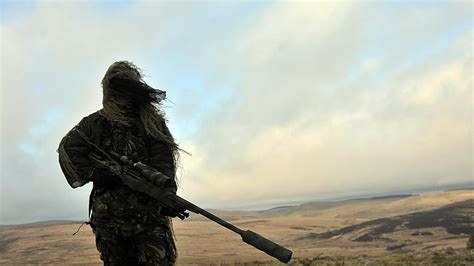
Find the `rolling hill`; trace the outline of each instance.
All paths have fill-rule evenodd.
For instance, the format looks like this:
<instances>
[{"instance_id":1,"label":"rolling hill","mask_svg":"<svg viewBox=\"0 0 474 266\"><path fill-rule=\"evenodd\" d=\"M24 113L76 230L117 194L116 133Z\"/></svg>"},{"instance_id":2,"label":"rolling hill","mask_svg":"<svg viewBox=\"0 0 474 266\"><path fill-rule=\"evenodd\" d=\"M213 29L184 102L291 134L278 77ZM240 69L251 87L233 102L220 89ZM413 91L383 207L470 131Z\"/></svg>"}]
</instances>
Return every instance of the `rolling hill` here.
<instances>
[{"instance_id":1,"label":"rolling hill","mask_svg":"<svg viewBox=\"0 0 474 266\"><path fill-rule=\"evenodd\" d=\"M254 231L294 251L293 260L289 263L294 265L335 264L375 264L392 263L431 264L436 263L469 264L474 262L473 254L465 248L473 227L473 210L474 194L472 190L458 190L452 191L427 193L418 195L400 195L362 199L356 199L333 202L315 202L302 204L295 206L285 206L262 211L211 211L242 228ZM51 223L47 222L0 228L0 264L74 264L101 265L91 228L85 225L78 234L72 237L80 222L55 222ZM219 263L278 264L272 258L242 242L239 236L209 221L194 216L191 220L173 220L179 254L178 265Z\"/></svg>"}]
</instances>

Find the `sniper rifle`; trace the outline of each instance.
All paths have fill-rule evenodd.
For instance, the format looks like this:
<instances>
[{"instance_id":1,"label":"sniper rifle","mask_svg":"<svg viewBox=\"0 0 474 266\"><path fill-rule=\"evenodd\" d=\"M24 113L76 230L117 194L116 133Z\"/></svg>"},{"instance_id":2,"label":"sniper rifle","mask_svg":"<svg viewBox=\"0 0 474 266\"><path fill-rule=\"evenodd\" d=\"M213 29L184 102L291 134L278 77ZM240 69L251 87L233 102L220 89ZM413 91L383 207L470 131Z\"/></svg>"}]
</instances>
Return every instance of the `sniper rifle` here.
<instances>
[{"instance_id":1,"label":"sniper rifle","mask_svg":"<svg viewBox=\"0 0 474 266\"><path fill-rule=\"evenodd\" d=\"M89 158L108 170L114 175L121 179L122 182L133 190L144 193L157 200L165 207L172 210L174 214L182 220L189 216L188 211L198 214L200 214L226 228L240 235L244 242L252 246L285 263L289 262L292 255L292 251L271 241L256 233L250 230L243 230L205 210L186 200L177 195L173 192L161 188L155 184L165 185L173 180L171 178L151 167L140 162L134 162L130 160L125 156L112 152L108 153L90 141L88 137L82 132L77 129L74 129L79 135L92 149Z\"/></svg>"}]
</instances>

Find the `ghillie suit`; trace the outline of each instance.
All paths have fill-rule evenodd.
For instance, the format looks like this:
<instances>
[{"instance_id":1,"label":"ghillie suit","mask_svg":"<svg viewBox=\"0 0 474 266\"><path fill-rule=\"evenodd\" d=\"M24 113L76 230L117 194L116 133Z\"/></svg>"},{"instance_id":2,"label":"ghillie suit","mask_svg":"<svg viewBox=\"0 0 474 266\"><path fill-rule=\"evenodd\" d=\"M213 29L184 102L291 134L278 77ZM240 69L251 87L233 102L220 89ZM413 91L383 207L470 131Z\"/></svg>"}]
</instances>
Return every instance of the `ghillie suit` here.
<instances>
[{"instance_id":1,"label":"ghillie suit","mask_svg":"<svg viewBox=\"0 0 474 266\"><path fill-rule=\"evenodd\" d=\"M87 156L90 152L90 147L83 142L74 129L81 131L96 145L109 152L113 151L125 155L134 161L140 161L175 179L170 186L165 188L176 193L176 171L178 147L168 129L163 114L159 108L159 103L164 97L164 92L152 88L143 82L140 70L130 62L120 61L111 65L102 80L103 94L103 108L81 120L78 125L63 138L58 148L60 165L71 187L76 188L93 181L93 188L90 196L89 209L91 214L90 223L96 238L96 244L105 265L162 265L173 264L176 259L176 250L173 238L171 220L165 209L160 207L160 203L147 195L133 191L106 170L97 166Z\"/></svg>"}]
</instances>

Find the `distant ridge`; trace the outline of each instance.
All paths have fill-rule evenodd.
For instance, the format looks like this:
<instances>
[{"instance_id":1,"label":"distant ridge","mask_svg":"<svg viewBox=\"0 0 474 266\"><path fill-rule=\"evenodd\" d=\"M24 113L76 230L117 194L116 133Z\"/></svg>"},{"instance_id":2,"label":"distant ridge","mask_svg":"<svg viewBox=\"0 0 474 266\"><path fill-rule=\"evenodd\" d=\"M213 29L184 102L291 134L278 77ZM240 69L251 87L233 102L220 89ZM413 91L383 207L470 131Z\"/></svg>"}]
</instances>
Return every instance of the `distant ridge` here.
<instances>
[{"instance_id":1,"label":"distant ridge","mask_svg":"<svg viewBox=\"0 0 474 266\"><path fill-rule=\"evenodd\" d=\"M267 215L265 216L277 215L281 216L294 214L299 213L306 213L306 215L316 215L322 211L328 209L336 207L355 202L370 201L396 200L416 196L416 194L395 194L393 195L389 195L361 198L346 199L333 201L316 201L304 203L298 205L288 206L284 206L276 207L269 209L257 212L258 214Z\"/></svg>"},{"instance_id":2,"label":"distant ridge","mask_svg":"<svg viewBox=\"0 0 474 266\"><path fill-rule=\"evenodd\" d=\"M409 197L417 195L415 194L397 194L399 195L395 195L379 196L368 198L371 200L375 200L392 199L396 199Z\"/></svg>"},{"instance_id":3,"label":"distant ridge","mask_svg":"<svg viewBox=\"0 0 474 266\"><path fill-rule=\"evenodd\" d=\"M327 201L330 202L344 202L357 201L372 200L376 200L395 199L400 199L420 195L417 193L405 193L403 194L394 194L375 196L366 196L368 197L362 196L358 196L340 199L333 200ZM458 189L461 190L463 189Z\"/></svg>"},{"instance_id":4,"label":"distant ridge","mask_svg":"<svg viewBox=\"0 0 474 266\"><path fill-rule=\"evenodd\" d=\"M68 224L74 224L81 223L84 221L64 220L45 220L47 221L43 221L28 223L22 224L2 225L0 225L0 229L20 228L34 227L41 226L55 225Z\"/></svg>"},{"instance_id":5,"label":"distant ridge","mask_svg":"<svg viewBox=\"0 0 474 266\"><path fill-rule=\"evenodd\" d=\"M398 199L405 198L409 197L418 195L416 194L394 194L392 195L388 195L369 197L359 197L344 199L337 200L319 201L311 201L299 204L279 206L263 210L256 212L262 213L289 208L299 207L305 205L313 205L317 204L320 205L324 205L327 207L333 207L334 205L338 205L338 203L344 203L349 201L370 200ZM461 190L463 189L458 189Z\"/></svg>"},{"instance_id":6,"label":"distant ridge","mask_svg":"<svg viewBox=\"0 0 474 266\"><path fill-rule=\"evenodd\" d=\"M445 190L443 191L448 192L453 191L468 190L474 190L474 187L464 187L462 188L456 188Z\"/></svg>"},{"instance_id":7,"label":"distant ridge","mask_svg":"<svg viewBox=\"0 0 474 266\"><path fill-rule=\"evenodd\" d=\"M461 188L451 188L445 191L439 191L423 193L410 193L369 196L349 197L340 199L317 201L310 201L305 203L293 204L284 204L268 209L248 211L244 210L230 210L208 209L207 210L224 219L229 221L245 219L254 219L266 217L270 217L293 216L291 215L310 217L325 215L329 218L346 218L350 217L367 220L382 217L388 212L392 215L397 215L406 214L415 211L433 209L455 201L462 201L463 199L474 198L474 193L471 192L474 188L463 187ZM84 222L79 220L49 220L20 224L14 224L0 225L0 229L69 224L76 224ZM191 214L188 220L206 220L206 218L196 214Z\"/></svg>"},{"instance_id":8,"label":"distant ridge","mask_svg":"<svg viewBox=\"0 0 474 266\"><path fill-rule=\"evenodd\" d=\"M457 202L434 210L410 213L410 214L377 219L341 228L318 234L314 233L310 233L306 236L296 240L323 239L329 239L335 237L339 237L343 235L353 234L354 239L351 241L356 241L363 242L377 240L377 239L388 240L382 236L388 233L392 233L402 228L415 229L423 229L437 227L444 227L449 234L474 234L474 228L472 225L474 222L474 217L471 215L474 210L474 199L461 202ZM359 235L361 231L363 234Z\"/></svg>"}]
</instances>

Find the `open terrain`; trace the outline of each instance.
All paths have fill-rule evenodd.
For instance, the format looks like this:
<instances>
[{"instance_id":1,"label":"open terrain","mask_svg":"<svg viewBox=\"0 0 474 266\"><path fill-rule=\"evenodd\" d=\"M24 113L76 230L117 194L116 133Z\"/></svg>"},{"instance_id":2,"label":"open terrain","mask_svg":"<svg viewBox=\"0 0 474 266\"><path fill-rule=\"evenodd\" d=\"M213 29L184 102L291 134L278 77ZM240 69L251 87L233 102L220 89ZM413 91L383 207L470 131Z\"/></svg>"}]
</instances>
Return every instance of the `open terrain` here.
<instances>
[{"instance_id":1,"label":"open terrain","mask_svg":"<svg viewBox=\"0 0 474 266\"><path fill-rule=\"evenodd\" d=\"M271 209L264 211L213 211L218 215L230 221L243 229L250 229L294 251L293 259L290 264L310 265L351 263L356 264L376 263L431 264L474 264L474 253L466 247L470 235L474 234L474 190L457 190L453 191L428 193L420 195L403 195L332 202L317 202ZM19 226L0 226L0 264L20 263L43 264L51 263L60 264L82 263L87 264L101 264L94 242L93 234L88 226L84 226L79 233L72 237L80 223L74 222L55 221L51 224L42 223ZM238 236L214 223L193 215L189 220L181 221L175 220L174 225L179 253L179 264L279 264L276 260L242 242Z\"/></svg>"}]
</instances>

